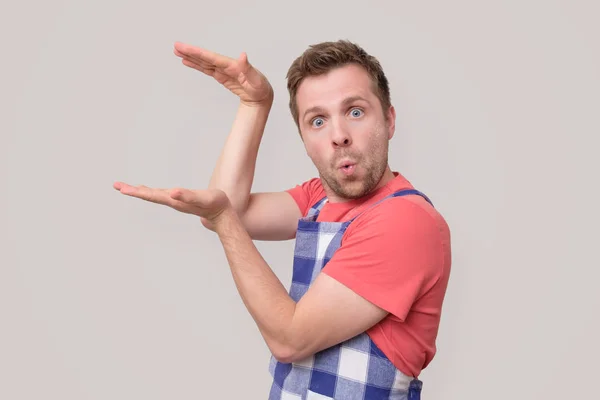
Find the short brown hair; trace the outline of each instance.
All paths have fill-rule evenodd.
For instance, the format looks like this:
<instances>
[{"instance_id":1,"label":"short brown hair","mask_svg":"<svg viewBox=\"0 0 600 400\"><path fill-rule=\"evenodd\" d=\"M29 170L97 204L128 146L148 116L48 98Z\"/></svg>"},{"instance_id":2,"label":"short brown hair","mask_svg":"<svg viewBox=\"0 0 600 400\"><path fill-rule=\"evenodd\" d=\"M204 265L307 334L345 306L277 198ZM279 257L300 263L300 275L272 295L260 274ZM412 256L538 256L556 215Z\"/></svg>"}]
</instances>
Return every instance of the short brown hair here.
<instances>
[{"instance_id":1,"label":"short brown hair","mask_svg":"<svg viewBox=\"0 0 600 400\"><path fill-rule=\"evenodd\" d=\"M287 73L287 86L290 97L289 106L295 123L299 128L299 118L296 99L297 91L302 81L307 77L320 75L342 66L353 63L360 65L369 73L374 85L374 92L380 101L384 114L391 105L390 93L388 81L378 60L358 45L346 40L329 41L311 45L304 53L294 60Z\"/></svg>"}]
</instances>

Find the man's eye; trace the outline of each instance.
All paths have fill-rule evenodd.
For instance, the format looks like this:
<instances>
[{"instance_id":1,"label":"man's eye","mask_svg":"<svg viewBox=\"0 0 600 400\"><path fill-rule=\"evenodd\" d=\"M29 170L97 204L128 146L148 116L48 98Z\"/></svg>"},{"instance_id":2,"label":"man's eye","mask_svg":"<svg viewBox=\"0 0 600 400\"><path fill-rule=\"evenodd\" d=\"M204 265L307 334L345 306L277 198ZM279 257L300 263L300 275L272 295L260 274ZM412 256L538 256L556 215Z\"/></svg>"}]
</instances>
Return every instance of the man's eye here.
<instances>
[{"instance_id":1,"label":"man's eye","mask_svg":"<svg viewBox=\"0 0 600 400\"><path fill-rule=\"evenodd\" d=\"M362 110L358 109L353 109L351 112L351 114L352 116L357 118L361 116L362 116L363 113Z\"/></svg>"},{"instance_id":2,"label":"man's eye","mask_svg":"<svg viewBox=\"0 0 600 400\"><path fill-rule=\"evenodd\" d=\"M312 126L314 127L318 127L322 126L324 122L322 118L315 118L312 122Z\"/></svg>"}]
</instances>

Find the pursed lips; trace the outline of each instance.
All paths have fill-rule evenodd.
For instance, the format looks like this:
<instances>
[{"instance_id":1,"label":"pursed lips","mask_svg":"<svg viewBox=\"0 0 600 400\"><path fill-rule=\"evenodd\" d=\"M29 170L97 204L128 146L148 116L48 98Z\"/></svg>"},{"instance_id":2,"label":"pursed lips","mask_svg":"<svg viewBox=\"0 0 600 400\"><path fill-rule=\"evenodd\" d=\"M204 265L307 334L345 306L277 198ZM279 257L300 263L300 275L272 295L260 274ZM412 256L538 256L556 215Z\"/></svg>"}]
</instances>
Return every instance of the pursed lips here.
<instances>
[{"instance_id":1,"label":"pursed lips","mask_svg":"<svg viewBox=\"0 0 600 400\"><path fill-rule=\"evenodd\" d=\"M345 159L338 163L338 170L340 171L347 176L349 176L353 174L356 169L356 161L354 161L350 159Z\"/></svg>"},{"instance_id":2,"label":"pursed lips","mask_svg":"<svg viewBox=\"0 0 600 400\"><path fill-rule=\"evenodd\" d=\"M343 168L351 166L353 166L357 163L356 162L350 159L345 159L338 163L338 167L336 168Z\"/></svg>"}]
</instances>

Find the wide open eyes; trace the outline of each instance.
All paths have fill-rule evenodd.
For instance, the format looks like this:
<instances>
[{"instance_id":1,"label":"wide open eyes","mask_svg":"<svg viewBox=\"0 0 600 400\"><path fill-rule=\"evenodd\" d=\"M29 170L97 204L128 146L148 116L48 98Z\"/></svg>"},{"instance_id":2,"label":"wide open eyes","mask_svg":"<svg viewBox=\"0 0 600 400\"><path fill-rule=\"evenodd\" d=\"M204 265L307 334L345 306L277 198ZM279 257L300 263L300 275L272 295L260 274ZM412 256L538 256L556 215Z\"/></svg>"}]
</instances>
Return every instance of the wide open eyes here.
<instances>
[{"instance_id":1,"label":"wide open eyes","mask_svg":"<svg viewBox=\"0 0 600 400\"><path fill-rule=\"evenodd\" d=\"M314 117L310 122L312 127L315 128L319 128L323 125L325 121L323 117ZM363 116L364 115L364 111L362 109L358 108L352 108L349 113L349 115L353 118L359 118Z\"/></svg>"},{"instance_id":2,"label":"wide open eyes","mask_svg":"<svg viewBox=\"0 0 600 400\"><path fill-rule=\"evenodd\" d=\"M362 116L363 115L363 111L362 110L358 108L355 108L350 111L350 115L355 118L358 118Z\"/></svg>"}]
</instances>

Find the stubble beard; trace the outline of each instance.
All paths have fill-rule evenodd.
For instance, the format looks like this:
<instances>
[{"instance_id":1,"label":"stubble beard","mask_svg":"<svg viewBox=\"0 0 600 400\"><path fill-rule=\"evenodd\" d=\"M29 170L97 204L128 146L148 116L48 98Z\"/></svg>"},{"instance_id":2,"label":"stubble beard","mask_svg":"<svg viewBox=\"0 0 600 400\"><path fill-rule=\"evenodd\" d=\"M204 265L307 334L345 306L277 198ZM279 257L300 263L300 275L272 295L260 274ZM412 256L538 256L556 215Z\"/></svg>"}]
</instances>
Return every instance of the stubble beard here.
<instances>
[{"instance_id":1,"label":"stubble beard","mask_svg":"<svg viewBox=\"0 0 600 400\"><path fill-rule=\"evenodd\" d=\"M322 180L331 191L341 199L352 200L360 198L370 193L378 185L384 174L388 164L388 149L387 142L382 144L374 143L363 156L356 155L348 152L344 152L338 156L329 168L318 168L319 174ZM349 157L357 162L356 167L361 167L364 171L364 175L357 177L338 178L337 164L343 157Z\"/></svg>"}]
</instances>

